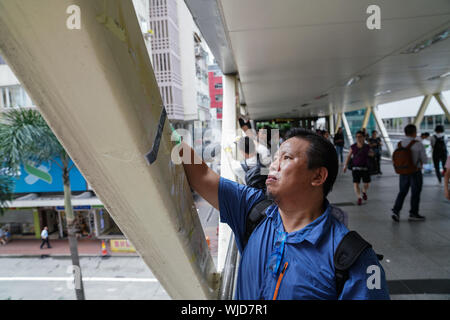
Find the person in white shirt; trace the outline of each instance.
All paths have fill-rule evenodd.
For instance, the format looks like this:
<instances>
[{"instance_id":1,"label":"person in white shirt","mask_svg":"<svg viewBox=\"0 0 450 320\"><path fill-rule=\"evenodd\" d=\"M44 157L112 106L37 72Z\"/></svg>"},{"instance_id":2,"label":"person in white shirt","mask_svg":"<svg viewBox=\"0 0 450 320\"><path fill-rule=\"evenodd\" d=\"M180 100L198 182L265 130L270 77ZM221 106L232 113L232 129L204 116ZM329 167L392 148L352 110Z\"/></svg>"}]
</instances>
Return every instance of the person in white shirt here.
<instances>
[{"instance_id":1,"label":"person in white shirt","mask_svg":"<svg viewBox=\"0 0 450 320\"><path fill-rule=\"evenodd\" d=\"M421 221L426 220L424 216L419 215L418 210L419 212L420 195L423 183L422 170L423 163L426 163L427 159L424 146L419 140L416 140L417 134L416 125L410 124L405 127L404 131L406 136L400 143L402 147L406 148L411 142L415 141L410 147L412 158L412 162L417 166L417 171L411 174L400 174L400 190L397 196L392 212L392 219L397 222L399 222L399 215L405 198L408 193L410 186L411 188L411 204L409 221Z\"/></svg>"},{"instance_id":2,"label":"person in white shirt","mask_svg":"<svg viewBox=\"0 0 450 320\"><path fill-rule=\"evenodd\" d=\"M49 243L48 231L48 227L46 225L41 233L41 236L42 242L40 246L40 249L42 249L44 245L46 243L48 248L52 248Z\"/></svg>"}]
</instances>

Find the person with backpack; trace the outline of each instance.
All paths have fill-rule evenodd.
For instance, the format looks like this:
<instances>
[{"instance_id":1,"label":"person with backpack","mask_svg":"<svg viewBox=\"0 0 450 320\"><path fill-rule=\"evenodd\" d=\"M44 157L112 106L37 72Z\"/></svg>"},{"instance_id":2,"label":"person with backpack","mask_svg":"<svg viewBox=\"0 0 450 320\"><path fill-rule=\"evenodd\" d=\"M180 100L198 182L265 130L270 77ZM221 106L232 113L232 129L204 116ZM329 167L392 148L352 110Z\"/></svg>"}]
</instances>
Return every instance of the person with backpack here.
<instances>
[{"instance_id":1,"label":"person with backpack","mask_svg":"<svg viewBox=\"0 0 450 320\"><path fill-rule=\"evenodd\" d=\"M417 134L417 130L415 125L409 123L404 129L406 137L398 143L397 149L393 152L393 163L395 171L399 174L399 183L400 189L395 201L391 217L396 222L400 222L400 212L402 208L404 200L410 188L411 188L410 213L408 221L421 221L425 220L425 217L419 214L420 195L421 193L423 182L422 172L421 170L424 163L426 163L427 159L424 146L420 141L416 140Z\"/></svg>"},{"instance_id":2,"label":"person with backpack","mask_svg":"<svg viewBox=\"0 0 450 320\"><path fill-rule=\"evenodd\" d=\"M444 128L441 124L435 127L435 134L432 136L430 138L431 145L433 150L432 155L433 162L435 170L439 183L443 182L440 170L441 163L444 173L446 172L445 164L447 157L447 147L445 139Z\"/></svg>"},{"instance_id":3,"label":"person with backpack","mask_svg":"<svg viewBox=\"0 0 450 320\"><path fill-rule=\"evenodd\" d=\"M237 148L240 153L244 159L240 162L237 160L232 159L230 154L229 159L233 173L238 177L239 181L249 186L260 189L265 190L265 181L267 178L267 173L263 172L265 168L261 163L257 154L255 150L255 146L253 140L246 136L239 139L237 143Z\"/></svg>"},{"instance_id":4,"label":"person with backpack","mask_svg":"<svg viewBox=\"0 0 450 320\"><path fill-rule=\"evenodd\" d=\"M367 192L370 184L371 180L369 172L369 156L373 156L373 152L370 147L365 141L365 136L363 131L358 131L356 134L356 138L357 142L352 145L349 151L343 170L344 174L348 169L352 170L352 174L353 180L354 190L357 197L357 204L362 206L362 200L368 200ZM362 199L361 196L361 187L360 189L361 178L363 183L362 194Z\"/></svg>"},{"instance_id":5,"label":"person with backpack","mask_svg":"<svg viewBox=\"0 0 450 320\"><path fill-rule=\"evenodd\" d=\"M234 233L237 246L241 256L236 287L235 299L294 300L317 299L328 300L361 300L390 299L384 270L371 246L355 232L349 230L333 213L339 209L328 203L327 196L332 189L338 173L338 159L333 144L309 130L295 128L288 133L269 168L269 174L266 182L267 192L237 183L219 176L204 163L200 165L193 161L183 163L188 181L192 188L214 207L219 210L221 222L228 224ZM251 234L247 233L249 222L248 218L254 207L262 203L265 198L273 202L264 209L264 218L251 228ZM190 150L190 158L199 158L191 148L183 146L180 150Z\"/></svg>"}]
</instances>

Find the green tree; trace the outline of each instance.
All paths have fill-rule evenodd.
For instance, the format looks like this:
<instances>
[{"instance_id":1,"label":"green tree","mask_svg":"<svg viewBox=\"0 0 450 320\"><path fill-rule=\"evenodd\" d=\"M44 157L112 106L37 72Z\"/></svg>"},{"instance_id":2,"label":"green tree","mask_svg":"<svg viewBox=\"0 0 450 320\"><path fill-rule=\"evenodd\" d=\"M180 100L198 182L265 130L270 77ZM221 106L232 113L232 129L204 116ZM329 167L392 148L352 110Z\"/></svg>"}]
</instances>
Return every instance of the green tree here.
<instances>
[{"instance_id":1,"label":"green tree","mask_svg":"<svg viewBox=\"0 0 450 320\"><path fill-rule=\"evenodd\" d=\"M12 201L13 183L13 181L9 176L0 174L0 215L4 215L4 211L7 207L9 201Z\"/></svg>"},{"instance_id":2,"label":"green tree","mask_svg":"<svg viewBox=\"0 0 450 320\"><path fill-rule=\"evenodd\" d=\"M80 267L74 221L75 219L71 202L71 193L69 173L73 166L69 167L70 159L65 150L38 111L34 109L14 109L4 113L0 119L0 157L3 161L3 166L7 168L12 172L19 172L20 165L35 165L45 161L50 161L59 166L62 170L62 175L64 190L64 203L67 223L69 244L72 261L75 270L80 272L75 272L76 280L75 290L77 299L81 301L85 299ZM61 162L55 160L58 156Z\"/></svg>"}]
</instances>

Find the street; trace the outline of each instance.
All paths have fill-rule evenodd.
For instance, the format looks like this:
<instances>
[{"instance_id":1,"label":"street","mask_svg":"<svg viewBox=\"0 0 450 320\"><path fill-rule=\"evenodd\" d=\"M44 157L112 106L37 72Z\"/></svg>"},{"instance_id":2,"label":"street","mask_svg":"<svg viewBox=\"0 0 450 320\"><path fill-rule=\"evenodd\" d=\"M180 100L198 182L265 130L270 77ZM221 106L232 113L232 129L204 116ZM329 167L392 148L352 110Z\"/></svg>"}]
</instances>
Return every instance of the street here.
<instances>
[{"instance_id":1,"label":"street","mask_svg":"<svg viewBox=\"0 0 450 320\"><path fill-rule=\"evenodd\" d=\"M99 257L81 257L80 261L86 300L161 300L170 298L161 285L144 263L140 257L111 257L106 259ZM70 281L71 274L70 270L71 262L70 257L24 258L11 258L1 257L0 262L0 300L75 300L75 290L71 288L72 283Z\"/></svg>"}]
</instances>

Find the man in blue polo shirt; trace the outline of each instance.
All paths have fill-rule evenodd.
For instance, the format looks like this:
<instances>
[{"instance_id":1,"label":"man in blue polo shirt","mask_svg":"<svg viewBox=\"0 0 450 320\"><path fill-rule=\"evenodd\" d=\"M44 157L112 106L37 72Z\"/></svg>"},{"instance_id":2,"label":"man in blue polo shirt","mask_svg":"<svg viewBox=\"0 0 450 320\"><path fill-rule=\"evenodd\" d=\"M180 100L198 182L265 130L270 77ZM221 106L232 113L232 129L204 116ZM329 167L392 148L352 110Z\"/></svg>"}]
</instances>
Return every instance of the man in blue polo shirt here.
<instances>
[{"instance_id":1,"label":"man in blue polo shirt","mask_svg":"<svg viewBox=\"0 0 450 320\"><path fill-rule=\"evenodd\" d=\"M313 132L301 129L296 129L289 132L271 165L267 182L267 195L275 202L266 211L267 218L262 221L253 232L244 248L244 238L247 216L254 204L260 201L264 196L262 191L242 185L220 177L204 164L183 164L191 187L195 190L220 212L221 221L227 223L234 232L239 250L242 256L238 277L236 299L389 299L384 271L372 249L366 248L349 270L348 277L341 292L337 291L333 257L339 243L349 231L334 215L333 211L338 209L329 204L325 197L331 190L338 172L338 161L336 152L332 144Z\"/></svg>"}]
</instances>

